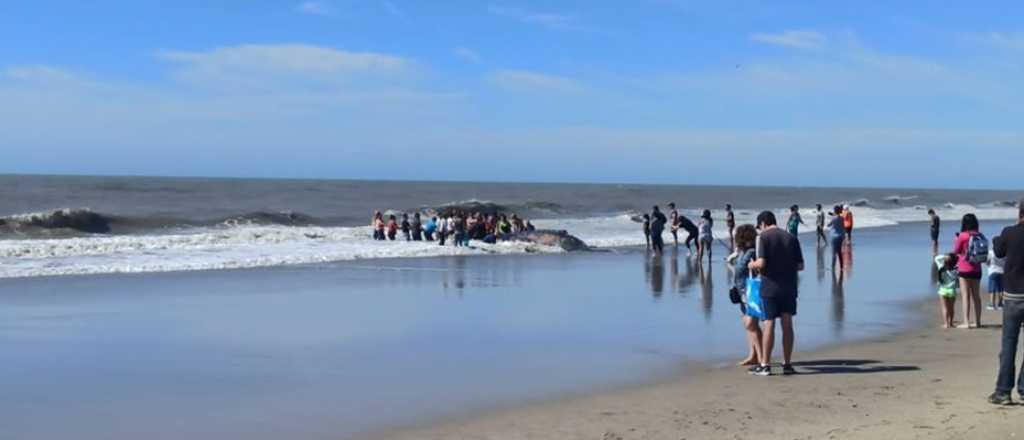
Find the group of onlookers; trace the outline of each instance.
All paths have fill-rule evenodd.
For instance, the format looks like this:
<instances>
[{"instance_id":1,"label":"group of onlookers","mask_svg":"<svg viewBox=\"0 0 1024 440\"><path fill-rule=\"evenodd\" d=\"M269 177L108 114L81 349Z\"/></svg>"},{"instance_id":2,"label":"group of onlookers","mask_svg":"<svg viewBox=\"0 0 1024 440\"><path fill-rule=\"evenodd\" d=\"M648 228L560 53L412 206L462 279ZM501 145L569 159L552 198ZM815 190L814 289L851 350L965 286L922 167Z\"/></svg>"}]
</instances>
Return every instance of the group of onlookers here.
<instances>
[{"instance_id":1,"label":"group of onlookers","mask_svg":"<svg viewBox=\"0 0 1024 440\"><path fill-rule=\"evenodd\" d=\"M449 241L455 246L468 246L471 239L492 243L502 240L513 234L536 230L531 222L516 215L475 213L455 211L443 216L433 216L424 223L420 213L414 213L411 220L408 214L403 214L400 223L395 215L391 215L385 220L383 212L376 211L371 222L373 240L396 240L400 231L406 241L438 241L442 247Z\"/></svg>"},{"instance_id":2,"label":"group of onlookers","mask_svg":"<svg viewBox=\"0 0 1024 440\"><path fill-rule=\"evenodd\" d=\"M697 260L701 260L705 254L710 264L712 257L712 245L714 240L712 230L714 222L711 211L707 209L703 210L696 224L677 210L675 203L669 203L669 217L665 216L657 205L653 206L651 214L643 214L643 231L648 249L659 255L664 252L664 241L662 235L667 224L673 238L674 246L679 246L679 230L681 229L687 232L687 236L683 243L692 253L691 242L695 242ZM726 205L726 220L730 235L730 241L735 224L735 220L731 205Z\"/></svg>"},{"instance_id":3,"label":"group of onlookers","mask_svg":"<svg viewBox=\"0 0 1024 440\"><path fill-rule=\"evenodd\" d=\"M988 400L991 404L1004 405L1012 403L1011 393L1015 385L1019 396L1024 400L1024 365L1017 377L1016 364L1017 347L1024 318L1024 198L1018 204L1018 223L1007 227L990 242L980 230L980 224L976 215L969 213L962 217L960 230L955 236L951 252L934 256L934 260L938 274L938 290L943 328L954 328L955 300L963 293L963 321L956 328L970 329L981 327L981 282L984 267L988 267L989 310L1003 310L1001 348L995 391L989 396ZM934 210L929 210L930 230L934 253L938 253L938 244L941 222Z\"/></svg>"}]
</instances>

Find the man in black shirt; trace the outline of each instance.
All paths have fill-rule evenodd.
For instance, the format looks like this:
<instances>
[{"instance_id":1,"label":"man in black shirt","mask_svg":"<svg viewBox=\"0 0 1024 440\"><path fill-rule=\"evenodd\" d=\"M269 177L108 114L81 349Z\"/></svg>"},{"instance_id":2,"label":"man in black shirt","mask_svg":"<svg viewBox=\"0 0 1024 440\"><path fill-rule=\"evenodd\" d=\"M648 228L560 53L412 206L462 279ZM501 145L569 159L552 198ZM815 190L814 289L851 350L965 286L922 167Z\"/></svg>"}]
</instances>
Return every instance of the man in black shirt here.
<instances>
[{"instance_id":1,"label":"man in black shirt","mask_svg":"<svg viewBox=\"0 0 1024 440\"><path fill-rule=\"evenodd\" d=\"M762 331L762 354L761 365L751 368L750 372L755 375L766 376L771 375L770 362L774 344L775 320L780 319L782 323L784 359L782 367L784 375L795 374L791 361L794 342L793 317L797 311L798 272L804 270L804 261L799 242L793 235L777 227L775 215L770 211L763 211L757 218L760 235L758 240L756 260L747 265L749 269L759 271L761 278L761 294L765 316Z\"/></svg>"},{"instance_id":2,"label":"man in black shirt","mask_svg":"<svg viewBox=\"0 0 1024 440\"><path fill-rule=\"evenodd\" d=\"M651 239L652 247L658 255L662 254L664 245L662 235L664 227L667 221L666 217L660 210L658 206L654 206L651 215Z\"/></svg>"},{"instance_id":3,"label":"man in black shirt","mask_svg":"<svg viewBox=\"0 0 1024 440\"><path fill-rule=\"evenodd\" d=\"M1005 292L1004 297L1002 335L1002 348L995 392L989 398L990 403L1004 405L1012 403L1011 392L1014 386L1016 351L1022 324L1024 324L1024 198L1019 203L1019 219L1016 225L1005 228L993 244L993 250L996 258L1005 258L1004 273ZM1020 375L1016 380L1018 395L1024 400L1024 366Z\"/></svg>"}]
</instances>

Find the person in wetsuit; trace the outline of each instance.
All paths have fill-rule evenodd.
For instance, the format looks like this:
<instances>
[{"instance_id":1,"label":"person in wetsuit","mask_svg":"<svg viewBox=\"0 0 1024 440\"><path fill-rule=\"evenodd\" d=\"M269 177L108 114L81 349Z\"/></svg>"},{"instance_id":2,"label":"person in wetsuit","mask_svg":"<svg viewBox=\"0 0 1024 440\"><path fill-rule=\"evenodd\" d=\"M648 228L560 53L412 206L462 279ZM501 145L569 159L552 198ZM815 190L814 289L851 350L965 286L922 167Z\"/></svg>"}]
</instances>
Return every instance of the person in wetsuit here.
<instances>
[{"instance_id":1,"label":"person in wetsuit","mask_svg":"<svg viewBox=\"0 0 1024 440\"><path fill-rule=\"evenodd\" d=\"M664 245L662 235L667 219L664 214L660 211L659 207L655 205L652 210L651 217L651 238L652 248L658 255L662 254Z\"/></svg>"}]
</instances>

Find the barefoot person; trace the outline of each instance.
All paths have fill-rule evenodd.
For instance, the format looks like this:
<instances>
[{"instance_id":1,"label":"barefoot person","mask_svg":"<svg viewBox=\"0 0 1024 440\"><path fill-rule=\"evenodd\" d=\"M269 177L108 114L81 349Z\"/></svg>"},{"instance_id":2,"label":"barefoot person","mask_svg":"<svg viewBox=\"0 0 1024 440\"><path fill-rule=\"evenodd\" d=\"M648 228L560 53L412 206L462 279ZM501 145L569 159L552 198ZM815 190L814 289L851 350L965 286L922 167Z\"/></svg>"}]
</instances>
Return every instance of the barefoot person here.
<instances>
[{"instance_id":1,"label":"barefoot person","mask_svg":"<svg viewBox=\"0 0 1024 440\"><path fill-rule=\"evenodd\" d=\"M982 275L982 264L986 262L988 257L988 241L979 230L979 222L975 215L970 213L963 216L961 231L957 236L954 242L954 252L959 259L957 268L959 272L961 290L963 294L963 303L964 321L958 328L975 328L981 326L981 309L980 282ZM973 310L975 320L972 325L970 318Z\"/></svg>"},{"instance_id":2,"label":"barefoot person","mask_svg":"<svg viewBox=\"0 0 1024 440\"><path fill-rule=\"evenodd\" d=\"M726 209L725 219L727 230L728 230L730 251L736 253L736 246L734 236L734 231L736 227L735 216L731 204L726 204L725 211Z\"/></svg>"},{"instance_id":3,"label":"barefoot person","mask_svg":"<svg viewBox=\"0 0 1024 440\"><path fill-rule=\"evenodd\" d=\"M842 212L841 217L842 215L846 236L846 241L848 245L852 245L852 234L854 226L854 219L852 211L850 205L845 205Z\"/></svg>"},{"instance_id":4,"label":"barefoot person","mask_svg":"<svg viewBox=\"0 0 1024 440\"><path fill-rule=\"evenodd\" d=\"M673 242L675 247L678 247L678 230L680 226L679 219L679 215L678 211L674 202L668 204L670 209L669 218L670 231L673 237Z\"/></svg>"},{"instance_id":5,"label":"barefoot person","mask_svg":"<svg viewBox=\"0 0 1024 440\"><path fill-rule=\"evenodd\" d=\"M754 226L749 224L744 224L735 229L735 245L738 256L734 263L733 284L734 293L740 300L739 304L744 328L747 334L749 353L747 357L738 364L742 366L756 366L760 364L761 342L761 331L758 320L747 313L746 304L746 297L747 281L751 274L748 266L755 258L755 248L757 237L757 232Z\"/></svg>"},{"instance_id":6,"label":"barefoot person","mask_svg":"<svg viewBox=\"0 0 1024 440\"><path fill-rule=\"evenodd\" d=\"M712 255L713 233L713 221L710 210L704 210L699 220L698 233L698 262L700 262L704 255L706 255L710 266Z\"/></svg>"},{"instance_id":7,"label":"barefoot person","mask_svg":"<svg viewBox=\"0 0 1024 440\"><path fill-rule=\"evenodd\" d=\"M762 330L762 356L759 366L752 368L751 373L761 376L771 376L770 365L775 336L775 319L781 320L783 336L783 356L782 375L796 374L791 362L794 343L793 316L797 314L798 273L804 269L804 261L799 242L794 236L778 228L775 216L771 211L765 211L757 216L758 227L761 232L757 246L757 259L748 265L749 269L759 271L761 275L761 293L765 315Z\"/></svg>"},{"instance_id":8,"label":"barefoot person","mask_svg":"<svg viewBox=\"0 0 1024 440\"><path fill-rule=\"evenodd\" d=\"M651 251L651 222L649 214L643 214L643 223L642 230L645 237L647 251Z\"/></svg>"},{"instance_id":9,"label":"barefoot person","mask_svg":"<svg viewBox=\"0 0 1024 440\"><path fill-rule=\"evenodd\" d=\"M939 217L933 209L929 209L928 214L930 218L930 235L933 247L933 254L938 254L938 242L940 233L941 221Z\"/></svg>"},{"instance_id":10,"label":"barefoot person","mask_svg":"<svg viewBox=\"0 0 1024 440\"><path fill-rule=\"evenodd\" d=\"M957 269L957 265L958 257L954 254L946 254L935 257L935 262L938 272L938 294L940 301L941 316L943 324L943 328L948 329L953 327L955 310L955 303L959 290L959 277Z\"/></svg>"},{"instance_id":11,"label":"barefoot person","mask_svg":"<svg viewBox=\"0 0 1024 440\"><path fill-rule=\"evenodd\" d=\"M697 226L689 219L684 215L679 215L680 228L685 230L687 233L687 237L685 240L685 245L692 256L692 251L690 243L698 240L699 234L699 230ZM695 244L699 246L699 242Z\"/></svg>"},{"instance_id":12,"label":"barefoot person","mask_svg":"<svg viewBox=\"0 0 1024 440\"><path fill-rule=\"evenodd\" d=\"M829 240L825 234L826 216L826 211L824 211L821 204L817 204L815 211L816 239L817 246L821 246L823 243L828 244Z\"/></svg>"},{"instance_id":13,"label":"barefoot person","mask_svg":"<svg viewBox=\"0 0 1024 440\"><path fill-rule=\"evenodd\" d=\"M990 403L1002 405L1011 403L1011 393L1015 384L1015 376L1017 348L1022 325L1024 321L1024 198L1019 205L1018 223L1014 226L1006 227L994 242L993 247L995 256L1004 260L1004 301L1002 331L1002 348L995 392L989 398ZM1016 384L1018 396L1024 396L1024 365L1022 365Z\"/></svg>"},{"instance_id":14,"label":"barefoot person","mask_svg":"<svg viewBox=\"0 0 1024 440\"><path fill-rule=\"evenodd\" d=\"M805 224L800 214L798 205L792 205L790 208L790 214L789 218L787 222L787 229L789 233L795 237L798 237L799 231L799 227L801 224Z\"/></svg>"},{"instance_id":15,"label":"barefoot person","mask_svg":"<svg viewBox=\"0 0 1024 440\"><path fill-rule=\"evenodd\" d=\"M832 213L832 217L829 223L829 228L832 259L832 269L835 270L838 262L838 272L841 274L844 268L843 247L843 243L845 239L845 229L843 225L843 220L841 216L842 210L841 206L835 206Z\"/></svg>"},{"instance_id":16,"label":"barefoot person","mask_svg":"<svg viewBox=\"0 0 1024 440\"><path fill-rule=\"evenodd\" d=\"M994 249L990 249L988 261L986 264L988 268L988 290L990 299L990 303L987 307L988 310L1001 310L1003 307L1003 293L1005 290L1004 285L1005 259L997 257L995 254ZM999 240L998 236L992 240Z\"/></svg>"},{"instance_id":17,"label":"barefoot person","mask_svg":"<svg viewBox=\"0 0 1024 440\"><path fill-rule=\"evenodd\" d=\"M655 205L652 209L651 218L651 240L652 248L657 255L662 255L664 246L662 234L667 220L664 214L660 211L659 207Z\"/></svg>"}]
</instances>

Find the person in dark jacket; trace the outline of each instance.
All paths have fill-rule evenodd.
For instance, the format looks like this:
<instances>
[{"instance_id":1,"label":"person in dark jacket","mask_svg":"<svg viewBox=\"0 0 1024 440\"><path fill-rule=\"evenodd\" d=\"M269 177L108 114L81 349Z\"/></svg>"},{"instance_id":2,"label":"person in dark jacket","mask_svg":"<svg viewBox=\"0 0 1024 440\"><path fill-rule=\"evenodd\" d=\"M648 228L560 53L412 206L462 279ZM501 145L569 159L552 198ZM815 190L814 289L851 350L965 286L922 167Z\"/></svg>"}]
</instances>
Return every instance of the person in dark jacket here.
<instances>
[{"instance_id":1,"label":"person in dark jacket","mask_svg":"<svg viewBox=\"0 0 1024 440\"><path fill-rule=\"evenodd\" d=\"M1002 344L995 392L989 396L989 402L998 405L1012 404L1011 392L1015 384L1015 377L1017 347L1024 318L1024 198L1019 203L1018 223L1012 226L1006 227L993 243L995 257L1005 259L1004 272L1004 298L1002 336ZM1016 379L1017 394L1024 400L1024 366L1021 367L1020 375Z\"/></svg>"},{"instance_id":2,"label":"person in dark jacket","mask_svg":"<svg viewBox=\"0 0 1024 440\"><path fill-rule=\"evenodd\" d=\"M651 223L650 227L652 248L658 256L662 254L664 245L662 235L665 226L667 222L667 218L660 210L658 206L654 206L651 215Z\"/></svg>"}]
</instances>

